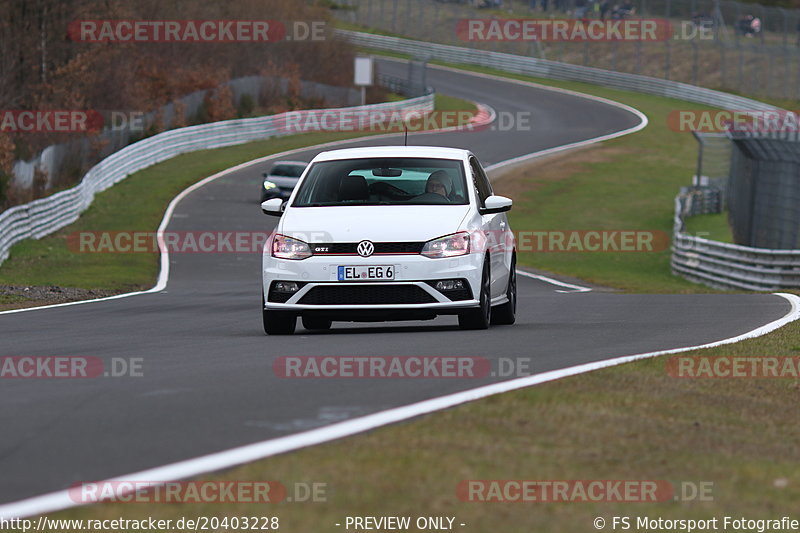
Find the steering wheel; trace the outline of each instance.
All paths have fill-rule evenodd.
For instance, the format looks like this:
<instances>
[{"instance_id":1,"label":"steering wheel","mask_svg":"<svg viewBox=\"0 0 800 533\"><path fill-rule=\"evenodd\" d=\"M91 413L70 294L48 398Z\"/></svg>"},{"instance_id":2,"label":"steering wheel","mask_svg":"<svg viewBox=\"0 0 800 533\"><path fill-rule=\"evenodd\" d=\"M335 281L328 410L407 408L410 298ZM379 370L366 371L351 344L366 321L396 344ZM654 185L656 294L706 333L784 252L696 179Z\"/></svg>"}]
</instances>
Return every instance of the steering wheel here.
<instances>
[{"instance_id":1,"label":"steering wheel","mask_svg":"<svg viewBox=\"0 0 800 533\"><path fill-rule=\"evenodd\" d=\"M372 184L369 186L370 193L376 194L399 200L405 200L414 196L395 186L385 182L380 181Z\"/></svg>"},{"instance_id":2,"label":"steering wheel","mask_svg":"<svg viewBox=\"0 0 800 533\"><path fill-rule=\"evenodd\" d=\"M424 203L439 204L446 203L448 204L452 202L445 196L438 193L432 192L425 192L417 196L413 199Z\"/></svg>"}]
</instances>

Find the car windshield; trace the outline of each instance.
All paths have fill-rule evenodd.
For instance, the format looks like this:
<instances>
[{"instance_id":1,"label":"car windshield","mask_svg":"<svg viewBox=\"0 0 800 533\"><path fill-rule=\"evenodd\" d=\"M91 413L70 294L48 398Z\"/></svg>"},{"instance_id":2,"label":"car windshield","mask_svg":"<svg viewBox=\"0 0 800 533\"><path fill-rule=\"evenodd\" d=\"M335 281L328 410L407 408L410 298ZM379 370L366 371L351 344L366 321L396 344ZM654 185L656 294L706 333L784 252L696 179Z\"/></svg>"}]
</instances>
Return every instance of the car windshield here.
<instances>
[{"instance_id":1,"label":"car windshield","mask_svg":"<svg viewBox=\"0 0 800 533\"><path fill-rule=\"evenodd\" d=\"M273 176L288 177L292 177L299 178L302 174L305 168L304 166L298 165L282 164L278 164L273 167L269 173L269 175Z\"/></svg>"},{"instance_id":2,"label":"car windshield","mask_svg":"<svg viewBox=\"0 0 800 533\"><path fill-rule=\"evenodd\" d=\"M463 163L457 160L426 158L366 158L362 159L337 160L314 163L299 189L291 207L343 206L363 205L462 205L467 203Z\"/></svg>"}]
</instances>

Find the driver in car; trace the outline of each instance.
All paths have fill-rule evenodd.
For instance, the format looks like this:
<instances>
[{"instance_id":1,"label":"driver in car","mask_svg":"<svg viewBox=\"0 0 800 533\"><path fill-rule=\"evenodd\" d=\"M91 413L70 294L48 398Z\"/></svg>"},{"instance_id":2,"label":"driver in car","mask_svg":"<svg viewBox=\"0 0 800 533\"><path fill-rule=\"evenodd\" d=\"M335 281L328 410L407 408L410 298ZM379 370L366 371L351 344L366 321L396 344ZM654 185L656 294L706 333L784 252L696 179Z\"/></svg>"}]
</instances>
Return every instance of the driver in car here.
<instances>
[{"instance_id":1,"label":"driver in car","mask_svg":"<svg viewBox=\"0 0 800 533\"><path fill-rule=\"evenodd\" d=\"M450 187L451 183L450 178L447 172L443 170L437 170L431 174L427 180L425 192L438 194L450 200Z\"/></svg>"}]
</instances>

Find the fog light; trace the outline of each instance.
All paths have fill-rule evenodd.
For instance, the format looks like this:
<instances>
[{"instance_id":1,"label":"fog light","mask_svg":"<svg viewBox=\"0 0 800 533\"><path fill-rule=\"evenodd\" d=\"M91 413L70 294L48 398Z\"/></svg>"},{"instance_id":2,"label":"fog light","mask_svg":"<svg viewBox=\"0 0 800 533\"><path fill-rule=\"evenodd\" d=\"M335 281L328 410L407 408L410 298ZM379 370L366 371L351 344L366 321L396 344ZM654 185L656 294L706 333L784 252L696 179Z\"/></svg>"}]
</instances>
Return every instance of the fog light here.
<instances>
[{"instance_id":1,"label":"fog light","mask_svg":"<svg viewBox=\"0 0 800 533\"><path fill-rule=\"evenodd\" d=\"M442 291L460 290L464 288L463 281L459 279L455 280L443 280L436 282L435 287L437 290Z\"/></svg>"},{"instance_id":2,"label":"fog light","mask_svg":"<svg viewBox=\"0 0 800 533\"><path fill-rule=\"evenodd\" d=\"M294 282L289 282L279 281L274 284L273 290L276 292L293 293L299 290L298 284Z\"/></svg>"}]
</instances>

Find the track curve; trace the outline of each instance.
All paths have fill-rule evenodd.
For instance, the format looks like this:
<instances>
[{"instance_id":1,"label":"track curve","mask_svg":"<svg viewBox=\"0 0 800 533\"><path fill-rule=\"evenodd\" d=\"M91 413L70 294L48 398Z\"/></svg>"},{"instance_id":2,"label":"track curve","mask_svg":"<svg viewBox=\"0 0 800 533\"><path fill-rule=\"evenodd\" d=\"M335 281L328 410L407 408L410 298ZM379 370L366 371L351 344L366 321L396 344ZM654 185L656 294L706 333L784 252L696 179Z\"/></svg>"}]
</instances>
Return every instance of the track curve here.
<instances>
[{"instance_id":1,"label":"track curve","mask_svg":"<svg viewBox=\"0 0 800 533\"><path fill-rule=\"evenodd\" d=\"M340 421L506 379L436 380L291 380L276 378L271 365L277 355L468 355L494 358L530 356L536 373L624 355L701 344L739 335L784 316L791 306L774 295L621 295L593 292L563 294L558 287L534 279L520 278L518 324L482 332L459 331L454 317L443 317L431 322L378 325L343 324L324 334L301 331L291 339L263 336L259 311L260 255L259 254L172 254L168 287L161 292L82 305L0 315L1 356L48 355L143 358L144 378L80 380L4 380L0 389L0 478L0 504L68 487L76 481L104 479ZM432 68L428 80L440 92L485 103L501 113L531 112L535 128L531 133L491 131L442 133L410 137L411 143L468 147L487 165L635 127L640 118L618 107L564 93ZM218 230L269 231L275 220L261 215L256 199L261 174L269 160L227 175L191 193L176 208L168 229L175 231ZM397 138L354 141L349 146L398 143ZM401 74L405 67L395 62L381 62L382 72ZM291 158L310 159L319 149L301 150Z\"/></svg>"}]
</instances>

